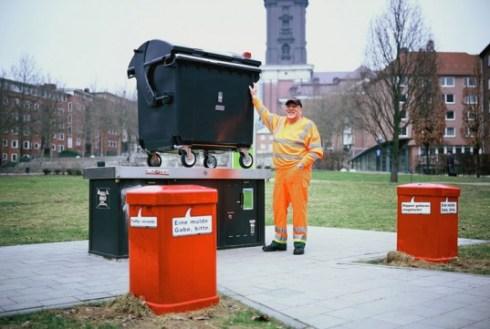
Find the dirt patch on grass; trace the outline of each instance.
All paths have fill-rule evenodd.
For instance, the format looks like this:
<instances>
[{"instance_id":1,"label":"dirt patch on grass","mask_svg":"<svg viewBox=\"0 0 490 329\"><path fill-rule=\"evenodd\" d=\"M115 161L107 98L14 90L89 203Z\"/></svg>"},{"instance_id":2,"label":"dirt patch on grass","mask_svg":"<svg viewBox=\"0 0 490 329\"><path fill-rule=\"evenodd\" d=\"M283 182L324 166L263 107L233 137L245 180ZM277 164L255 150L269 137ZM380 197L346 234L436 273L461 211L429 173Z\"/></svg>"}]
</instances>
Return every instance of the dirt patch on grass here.
<instances>
[{"instance_id":1,"label":"dirt patch on grass","mask_svg":"<svg viewBox=\"0 0 490 329\"><path fill-rule=\"evenodd\" d=\"M477 274L490 275L490 244L484 244L461 247L459 250L459 254L458 258L447 263L433 263L417 259L404 253L395 251L390 251L385 258L372 261L369 263L380 264L403 267L420 268L434 270L441 270Z\"/></svg>"},{"instance_id":2,"label":"dirt patch on grass","mask_svg":"<svg viewBox=\"0 0 490 329\"><path fill-rule=\"evenodd\" d=\"M231 328L235 329L256 328L288 328L280 323L228 297L222 296L218 305L200 310L183 313L175 313L158 316L154 315L144 302L130 295L124 295L110 302L89 305L85 305L63 310L44 311L32 314L0 319L0 327L12 329L29 328L102 328L107 329L111 328L146 329L204 329Z\"/></svg>"}]
</instances>

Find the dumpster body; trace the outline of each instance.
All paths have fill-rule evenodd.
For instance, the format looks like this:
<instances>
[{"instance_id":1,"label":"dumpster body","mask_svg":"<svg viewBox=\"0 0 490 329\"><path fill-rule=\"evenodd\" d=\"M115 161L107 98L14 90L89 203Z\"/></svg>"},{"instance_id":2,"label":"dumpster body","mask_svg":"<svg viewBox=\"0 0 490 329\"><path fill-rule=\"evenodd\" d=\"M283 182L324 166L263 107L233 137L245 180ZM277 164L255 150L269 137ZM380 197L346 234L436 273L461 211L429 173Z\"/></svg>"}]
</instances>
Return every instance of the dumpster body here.
<instances>
[{"instance_id":1,"label":"dumpster body","mask_svg":"<svg viewBox=\"0 0 490 329\"><path fill-rule=\"evenodd\" d=\"M178 46L159 40L151 40L146 42L135 51L128 68L128 77L136 77L138 94L139 143L141 147L151 153L155 151L166 152L177 149L188 153L190 148L208 150L230 150L249 149L253 141L253 107L248 87L259 80L261 62L237 56L218 54L197 49ZM194 163L184 164L190 167Z\"/></svg>"},{"instance_id":2,"label":"dumpster body","mask_svg":"<svg viewBox=\"0 0 490 329\"><path fill-rule=\"evenodd\" d=\"M130 217L129 234L129 272L130 292L143 299L156 314L194 310L215 304L219 301L216 280L216 212L217 190L195 185L174 185L172 186L147 186L131 190L126 194Z\"/></svg>"},{"instance_id":3,"label":"dumpster body","mask_svg":"<svg viewBox=\"0 0 490 329\"><path fill-rule=\"evenodd\" d=\"M433 262L446 262L456 258L458 254L457 244L458 236L458 200L460 193L460 188L439 184L424 184L417 183L397 186L398 201L397 220L397 250L408 254L420 259Z\"/></svg>"},{"instance_id":4,"label":"dumpster body","mask_svg":"<svg viewBox=\"0 0 490 329\"><path fill-rule=\"evenodd\" d=\"M271 177L271 170L257 169L249 170L194 168L169 168L117 167L91 168L84 170L84 177L89 179L89 249L90 253L112 258L124 258L128 256L127 214L124 206L126 192L138 186L155 185L195 184L217 189L219 197L217 208L217 249L257 246L264 245L265 229L265 180Z\"/></svg>"}]
</instances>

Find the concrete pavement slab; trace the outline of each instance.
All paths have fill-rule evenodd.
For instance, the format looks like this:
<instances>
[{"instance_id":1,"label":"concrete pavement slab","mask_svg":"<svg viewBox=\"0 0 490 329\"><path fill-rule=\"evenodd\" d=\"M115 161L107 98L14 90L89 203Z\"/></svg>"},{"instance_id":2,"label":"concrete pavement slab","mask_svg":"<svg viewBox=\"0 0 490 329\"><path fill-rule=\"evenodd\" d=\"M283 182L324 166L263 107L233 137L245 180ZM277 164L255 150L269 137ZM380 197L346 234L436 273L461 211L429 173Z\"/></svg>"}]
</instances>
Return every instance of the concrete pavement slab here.
<instances>
[{"instance_id":1,"label":"concrete pavement slab","mask_svg":"<svg viewBox=\"0 0 490 329\"><path fill-rule=\"evenodd\" d=\"M402 328L406 327L451 328L458 326L485 327L490 307L490 277L465 274L380 266L360 263L359 260L383 256L397 245L395 233L311 227L305 256L294 256L291 243L286 252L263 253L260 247L224 250L218 251L218 281L220 291L280 320L295 328ZM55 307L62 307L92 300L105 299L126 293L128 289L128 260L111 260L88 254L88 241L70 242L4 247L0 248L0 264L7 265L0 267L0 316L15 313ZM268 239L273 236L272 227L267 227ZM479 241L461 240L460 243L474 243Z\"/></svg>"}]
</instances>

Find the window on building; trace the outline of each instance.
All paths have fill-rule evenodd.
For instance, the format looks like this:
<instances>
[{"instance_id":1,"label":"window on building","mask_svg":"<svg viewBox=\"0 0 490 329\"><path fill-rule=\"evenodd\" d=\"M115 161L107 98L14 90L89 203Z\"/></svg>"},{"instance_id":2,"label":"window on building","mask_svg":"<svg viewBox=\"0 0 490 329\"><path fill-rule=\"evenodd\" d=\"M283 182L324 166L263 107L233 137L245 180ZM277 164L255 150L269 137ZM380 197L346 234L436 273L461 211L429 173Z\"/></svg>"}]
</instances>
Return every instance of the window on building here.
<instances>
[{"instance_id":1,"label":"window on building","mask_svg":"<svg viewBox=\"0 0 490 329\"><path fill-rule=\"evenodd\" d=\"M443 97L443 101L447 104L453 104L455 103L455 99L454 94L443 94L442 97Z\"/></svg>"},{"instance_id":2,"label":"window on building","mask_svg":"<svg viewBox=\"0 0 490 329\"><path fill-rule=\"evenodd\" d=\"M34 149L40 149L40 144L38 143L34 143Z\"/></svg>"},{"instance_id":3,"label":"window on building","mask_svg":"<svg viewBox=\"0 0 490 329\"><path fill-rule=\"evenodd\" d=\"M446 120L455 120L455 112L453 111L447 111L446 114Z\"/></svg>"},{"instance_id":4,"label":"window on building","mask_svg":"<svg viewBox=\"0 0 490 329\"><path fill-rule=\"evenodd\" d=\"M60 144L57 146L58 152L60 152L64 151L64 145Z\"/></svg>"},{"instance_id":5,"label":"window on building","mask_svg":"<svg viewBox=\"0 0 490 329\"><path fill-rule=\"evenodd\" d=\"M76 138L76 144L77 146L81 146L81 138Z\"/></svg>"},{"instance_id":6,"label":"window on building","mask_svg":"<svg viewBox=\"0 0 490 329\"><path fill-rule=\"evenodd\" d=\"M261 150L265 150L267 145L265 144L260 144L260 148Z\"/></svg>"},{"instance_id":7,"label":"window on building","mask_svg":"<svg viewBox=\"0 0 490 329\"><path fill-rule=\"evenodd\" d=\"M5 105L8 105L9 103L9 101L7 97L4 97L2 102L4 106Z\"/></svg>"},{"instance_id":8,"label":"window on building","mask_svg":"<svg viewBox=\"0 0 490 329\"><path fill-rule=\"evenodd\" d=\"M56 145L54 144L53 143L51 147L52 151L56 151Z\"/></svg>"},{"instance_id":9,"label":"window on building","mask_svg":"<svg viewBox=\"0 0 490 329\"><path fill-rule=\"evenodd\" d=\"M16 149L17 149L19 144L18 145L18 140L11 140L11 148Z\"/></svg>"},{"instance_id":10,"label":"window on building","mask_svg":"<svg viewBox=\"0 0 490 329\"><path fill-rule=\"evenodd\" d=\"M3 139L2 142L2 146L4 147L8 147L9 143L8 139Z\"/></svg>"},{"instance_id":11,"label":"window on building","mask_svg":"<svg viewBox=\"0 0 490 329\"><path fill-rule=\"evenodd\" d=\"M73 109L73 105L72 102L68 102L68 112L70 112L71 113Z\"/></svg>"},{"instance_id":12,"label":"window on building","mask_svg":"<svg viewBox=\"0 0 490 329\"><path fill-rule=\"evenodd\" d=\"M266 136L264 135L260 135L260 141L264 141L266 138Z\"/></svg>"},{"instance_id":13,"label":"window on building","mask_svg":"<svg viewBox=\"0 0 490 329\"><path fill-rule=\"evenodd\" d=\"M36 103L34 105L34 110L37 110L35 111L39 110L39 105L40 104Z\"/></svg>"},{"instance_id":14,"label":"window on building","mask_svg":"<svg viewBox=\"0 0 490 329\"><path fill-rule=\"evenodd\" d=\"M453 137L457 136L455 134L455 128L453 127L447 127L446 126L445 131L444 137Z\"/></svg>"},{"instance_id":15,"label":"window on building","mask_svg":"<svg viewBox=\"0 0 490 329\"><path fill-rule=\"evenodd\" d=\"M67 123L72 123L72 115L71 114L67 116Z\"/></svg>"},{"instance_id":16,"label":"window on building","mask_svg":"<svg viewBox=\"0 0 490 329\"><path fill-rule=\"evenodd\" d=\"M402 127L400 128L400 132L399 136L402 137L408 137L407 131L407 127Z\"/></svg>"},{"instance_id":17,"label":"window on building","mask_svg":"<svg viewBox=\"0 0 490 329\"><path fill-rule=\"evenodd\" d=\"M31 143L30 145L30 141L23 141L23 149L30 149Z\"/></svg>"},{"instance_id":18,"label":"window on building","mask_svg":"<svg viewBox=\"0 0 490 329\"><path fill-rule=\"evenodd\" d=\"M2 153L2 160L6 161L7 159L8 161L8 154L6 153Z\"/></svg>"},{"instance_id":19,"label":"window on building","mask_svg":"<svg viewBox=\"0 0 490 329\"><path fill-rule=\"evenodd\" d=\"M478 103L478 99L477 95L468 95L464 97L464 103L467 104L476 104Z\"/></svg>"},{"instance_id":20,"label":"window on building","mask_svg":"<svg viewBox=\"0 0 490 329\"><path fill-rule=\"evenodd\" d=\"M281 56L283 60L289 60L290 58L290 46L286 43L284 44L283 44L281 49L282 51L282 56Z\"/></svg>"},{"instance_id":21,"label":"window on building","mask_svg":"<svg viewBox=\"0 0 490 329\"><path fill-rule=\"evenodd\" d=\"M23 117L23 122L30 122L31 120L31 115L29 114L24 114Z\"/></svg>"},{"instance_id":22,"label":"window on building","mask_svg":"<svg viewBox=\"0 0 490 329\"><path fill-rule=\"evenodd\" d=\"M406 94L402 94L401 96L400 94L400 103L405 103L407 99Z\"/></svg>"},{"instance_id":23,"label":"window on building","mask_svg":"<svg viewBox=\"0 0 490 329\"><path fill-rule=\"evenodd\" d=\"M406 110L402 110L400 111L401 119L402 120L407 120L407 114Z\"/></svg>"},{"instance_id":24,"label":"window on building","mask_svg":"<svg viewBox=\"0 0 490 329\"><path fill-rule=\"evenodd\" d=\"M58 136L59 140L64 140L64 136L65 138L64 133L59 133Z\"/></svg>"},{"instance_id":25,"label":"window on building","mask_svg":"<svg viewBox=\"0 0 490 329\"><path fill-rule=\"evenodd\" d=\"M489 66L490 68L490 54L487 58L487 66Z\"/></svg>"},{"instance_id":26,"label":"window on building","mask_svg":"<svg viewBox=\"0 0 490 329\"><path fill-rule=\"evenodd\" d=\"M471 121L475 120L476 116L476 113L474 112L467 112L467 118L470 122Z\"/></svg>"},{"instance_id":27,"label":"window on building","mask_svg":"<svg viewBox=\"0 0 490 329\"><path fill-rule=\"evenodd\" d=\"M490 79L488 79L487 86L488 86L488 90L490 90Z\"/></svg>"},{"instance_id":28,"label":"window on building","mask_svg":"<svg viewBox=\"0 0 490 329\"><path fill-rule=\"evenodd\" d=\"M476 87L476 78L474 77L465 77L464 80L464 86L469 88L473 88Z\"/></svg>"},{"instance_id":29,"label":"window on building","mask_svg":"<svg viewBox=\"0 0 490 329\"><path fill-rule=\"evenodd\" d=\"M17 162L18 158L18 157L17 153L12 153L11 156L11 161L13 162Z\"/></svg>"},{"instance_id":30,"label":"window on building","mask_svg":"<svg viewBox=\"0 0 490 329\"><path fill-rule=\"evenodd\" d=\"M455 81L454 77L447 76L445 77L441 77L440 79L440 83L442 87L454 87L455 85Z\"/></svg>"}]
</instances>

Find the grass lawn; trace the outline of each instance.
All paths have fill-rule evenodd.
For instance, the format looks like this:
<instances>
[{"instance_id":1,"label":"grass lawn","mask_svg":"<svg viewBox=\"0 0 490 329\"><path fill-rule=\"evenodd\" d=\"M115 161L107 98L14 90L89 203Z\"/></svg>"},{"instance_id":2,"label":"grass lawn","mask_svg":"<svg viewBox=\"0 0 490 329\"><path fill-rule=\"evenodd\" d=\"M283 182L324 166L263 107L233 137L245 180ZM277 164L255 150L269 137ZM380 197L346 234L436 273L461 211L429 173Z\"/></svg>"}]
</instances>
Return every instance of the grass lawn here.
<instances>
[{"instance_id":1,"label":"grass lawn","mask_svg":"<svg viewBox=\"0 0 490 329\"><path fill-rule=\"evenodd\" d=\"M309 224L315 226L321 226L386 231L396 231L396 184L390 183L388 174L346 173L326 171L316 171L313 175L313 180L310 186L309 215ZM486 177L478 180L473 177L457 177L410 175L400 175L400 183L421 182L443 182L461 187L459 233L459 237L490 240L490 178ZM272 224L271 207L272 183L268 183L266 194L266 224Z\"/></svg>"},{"instance_id":2,"label":"grass lawn","mask_svg":"<svg viewBox=\"0 0 490 329\"><path fill-rule=\"evenodd\" d=\"M88 181L78 176L0 176L0 245L6 245L88 239ZM396 184L388 183L388 174L345 173L325 171L315 171L311 185L309 209L309 225L388 231L394 231L396 224ZM429 181L433 182L449 182L461 187L459 237L490 240L490 178L429 176L415 175L400 175L400 183ZM266 224L272 224L271 201L273 181L266 184Z\"/></svg>"},{"instance_id":3,"label":"grass lawn","mask_svg":"<svg viewBox=\"0 0 490 329\"><path fill-rule=\"evenodd\" d=\"M83 305L68 309L43 311L30 314L0 318L0 327L7 329L23 329L27 328L38 329L61 329L65 328L78 329L99 329L132 328L159 329L163 328L172 329L192 329L196 328L209 329L219 328L250 329L276 329L285 328L285 326L229 298L222 296L219 305L198 311L160 316L155 316L138 300L133 297L123 296L113 301L99 304Z\"/></svg>"},{"instance_id":4,"label":"grass lawn","mask_svg":"<svg viewBox=\"0 0 490 329\"><path fill-rule=\"evenodd\" d=\"M88 239L88 181L76 176L0 176L0 245L6 245L32 243L75 240Z\"/></svg>"}]
</instances>

